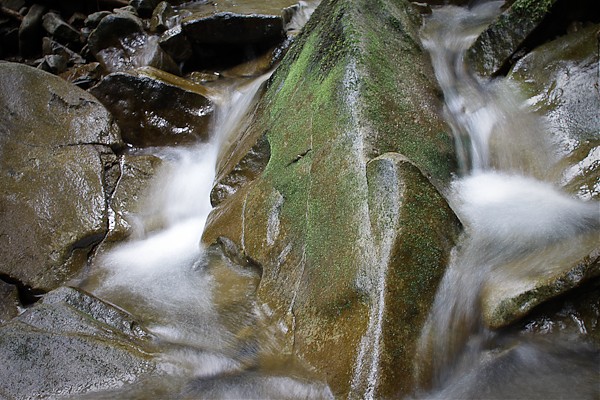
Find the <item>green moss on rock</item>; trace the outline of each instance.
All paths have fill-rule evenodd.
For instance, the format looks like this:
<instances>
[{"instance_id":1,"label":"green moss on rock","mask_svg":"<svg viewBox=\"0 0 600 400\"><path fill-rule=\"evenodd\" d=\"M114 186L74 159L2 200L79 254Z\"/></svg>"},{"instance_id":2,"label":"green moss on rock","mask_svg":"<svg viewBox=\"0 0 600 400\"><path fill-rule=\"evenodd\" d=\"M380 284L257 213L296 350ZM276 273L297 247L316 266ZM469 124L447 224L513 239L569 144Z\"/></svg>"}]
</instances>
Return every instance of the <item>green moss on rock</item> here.
<instances>
[{"instance_id":1,"label":"green moss on rock","mask_svg":"<svg viewBox=\"0 0 600 400\"><path fill-rule=\"evenodd\" d=\"M208 243L227 235L245 255L262 266L262 278L258 290L259 298L273 310L273 322L287 327L290 333L284 348L323 375L337 396L364 396L367 372L357 370L360 343L368 342L377 302L374 282L379 280L382 261L391 271L382 290L386 292L384 352L374 364L379 371L376 393L383 397L411 392L414 344L460 225L436 188L445 189L456 166L448 127L439 118L440 97L427 56L422 50L417 33L420 18L406 1L327 0L323 1L270 80L251 129L267 135L271 155L262 175L217 206L209 220L203 240ZM378 197L369 189L368 161L390 150L402 154L402 170L389 184L404 183L403 199L387 210L398 222L389 228L398 239L392 247L382 251L371 221ZM392 254L384 263L381 254Z\"/></svg>"}]
</instances>

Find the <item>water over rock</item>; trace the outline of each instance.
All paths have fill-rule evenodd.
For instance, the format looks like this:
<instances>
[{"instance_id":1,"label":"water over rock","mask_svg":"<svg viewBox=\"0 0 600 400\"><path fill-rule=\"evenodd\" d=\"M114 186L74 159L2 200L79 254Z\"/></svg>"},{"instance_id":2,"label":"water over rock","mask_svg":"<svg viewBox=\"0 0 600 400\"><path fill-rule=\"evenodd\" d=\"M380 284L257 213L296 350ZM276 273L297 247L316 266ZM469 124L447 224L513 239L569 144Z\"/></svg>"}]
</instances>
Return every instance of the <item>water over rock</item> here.
<instances>
[{"instance_id":1,"label":"water over rock","mask_svg":"<svg viewBox=\"0 0 600 400\"><path fill-rule=\"evenodd\" d=\"M146 67L126 72L119 72L108 75L97 85L90 89L91 93L99 99L114 115L123 133L123 140L137 147L182 144L207 139L209 121L213 111L213 105L206 95L206 90L202 86L162 71L150 67Z\"/></svg>"},{"instance_id":2,"label":"water over rock","mask_svg":"<svg viewBox=\"0 0 600 400\"><path fill-rule=\"evenodd\" d=\"M1 63L0 68L0 164L2 192L0 199L0 253L2 257L0 272L30 287L47 290L53 289L74 275L85 263L90 248L104 237L107 230L105 175L105 161L113 155L112 149L123 146L118 129L108 111L92 96L57 77L21 64Z\"/></svg>"},{"instance_id":3,"label":"water over rock","mask_svg":"<svg viewBox=\"0 0 600 400\"><path fill-rule=\"evenodd\" d=\"M600 164L597 160L600 156L600 97L598 93L598 33L600 25L593 24L557 38L539 47L521 59L514 67L508 78L517 83L528 99L529 104L537 114L545 119L553 139L558 145L563 160L559 166L565 170L562 183L568 191L586 200L593 199L597 200L600 196Z\"/></svg>"},{"instance_id":4,"label":"water over rock","mask_svg":"<svg viewBox=\"0 0 600 400\"><path fill-rule=\"evenodd\" d=\"M120 170L118 183L110 200L110 206L114 214L114 224L111 228L106 240L112 242L117 242L125 239L135 233L142 234L153 229L149 226L141 226L140 216L144 216L151 211L144 203L144 197L148 192L152 180L156 175L157 170L162 166L163 162L160 158L150 155L141 155L137 156L124 154L120 159L119 164ZM160 221L156 221L156 225L160 225Z\"/></svg>"},{"instance_id":5,"label":"water over rock","mask_svg":"<svg viewBox=\"0 0 600 400\"><path fill-rule=\"evenodd\" d=\"M43 300L16 318L0 327L0 373L3 377L0 387L2 397L27 399L74 395L120 387L125 382L131 382L155 370L155 365L150 354L152 350L151 337L128 313L112 306L79 289L61 287L45 295Z\"/></svg>"},{"instance_id":6,"label":"water over rock","mask_svg":"<svg viewBox=\"0 0 600 400\"><path fill-rule=\"evenodd\" d=\"M558 166L565 171L562 181L565 189L583 199L595 201L600 194L599 180L600 166L597 159L600 152L600 98L597 91L598 75L597 33L600 25L588 25L555 39L537 48L519 60L510 73L509 78L518 84L534 111L545 119L553 141L558 144L562 159ZM600 212L597 205L590 204L592 218L596 221L596 231L547 247L533 257L529 255L507 267L510 273L499 271L498 275L488 287L482 301L485 322L493 328L500 328L519 321L536 307L560 297L591 289L587 282L597 280L600 275L599 250L597 241ZM528 265L529 269L533 263L543 264L544 273L522 277L517 271L519 265Z\"/></svg>"},{"instance_id":7,"label":"water over rock","mask_svg":"<svg viewBox=\"0 0 600 400\"><path fill-rule=\"evenodd\" d=\"M233 144L233 156L218 167L218 182L225 182L229 189L216 196L221 203L209 217L203 240L211 244L223 235L236 244L242 255L263 267L258 295L273 311L273 319L280 324L284 351L297 356L325 376L335 395L355 397L386 397L406 394L412 390L415 343L454 241L461 226L436 187L444 190L456 165L448 127L439 119L439 90L416 33L421 17L408 2L346 0L323 1L275 73L258 108L258 117L243 135L243 145ZM238 171L249 150L266 138L271 149L262 174L251 170L246 178ZM233 170L241 179L226 180Z\"/></svg>"}]
</instances>

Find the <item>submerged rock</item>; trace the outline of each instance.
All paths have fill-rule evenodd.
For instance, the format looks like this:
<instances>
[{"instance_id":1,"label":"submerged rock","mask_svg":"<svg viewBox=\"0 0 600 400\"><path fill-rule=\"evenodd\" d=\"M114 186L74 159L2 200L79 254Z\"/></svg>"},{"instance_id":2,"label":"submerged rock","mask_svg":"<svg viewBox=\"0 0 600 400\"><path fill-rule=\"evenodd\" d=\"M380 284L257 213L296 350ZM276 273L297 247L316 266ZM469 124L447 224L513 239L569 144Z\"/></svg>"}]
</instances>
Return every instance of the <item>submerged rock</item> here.
<instances>
[{"instance_id":1,"label":"submerged rock","mask_svg":"<svg viewBox=\"0 0 600 400\"><path fill-rule=\"evenodd\" d=\"M107 227L104 157L122 145L118 129L107 110L92 96L55 76L20 64L2 63L0 69L0 181L3 190L0 199L0 272L32 288L51 290L73 276L84 266L89 250L104 237Z\"/></svg>"},{"instance_id":2,"label":"submerged rock","mask_svg":"<svg viewBox=\"0 0 600 400\"><path fill-rule=\"evenodd\" d=\"M209 121L214 109L212 102L206 97L206 91L202 86L170 74L151 68L141 68L135 70L110 74L89 91L95 96L113 113L121 129L125 141L136 147L184 144L207 139Z\"/></svg>"},{"instance_id":3,"label":"submerged rock","mask_svg":"<svg viewBox=\"0 0 600 400\"><path fill-rule=\"evenodd\" d=\"M43 300L10 322L0 327L0 373L3 378L0 384L0 393L11 398L29 399L81 394L120 387L124 383L132 382L154 371L155 365L149 352L153 350L149 334L128 314L78 289L62 287L47 294Z\"/></svg>"},{"instance_id":4,"label":"submerged rock","mask_svg":"<svg viewBox=\"0 0 600 400\"><path fill-rule=\"evenodd\" d=\"M221 204L212 211L202 240L211 244L223 235L235 244L243 256L263 267L258 296L272 310L274 323L282 327L282 352L292 354L324 376L336 397L387 397L404 395L412 391L416 341L460 226L456 218L435 187L445 188L455 167L450 130L439 117L439 90L416 33L421 19L407 1L323 1L274 74L260 104L257 117L230 158L218 167L218 182L230 187L217 196ZM246 153L265 136L271 151L267 162L234 185L228 177L232 172L239 175ZM402 154L388 154L375 161L367 162L389 151Z\"/></svg>"}]
</instances>

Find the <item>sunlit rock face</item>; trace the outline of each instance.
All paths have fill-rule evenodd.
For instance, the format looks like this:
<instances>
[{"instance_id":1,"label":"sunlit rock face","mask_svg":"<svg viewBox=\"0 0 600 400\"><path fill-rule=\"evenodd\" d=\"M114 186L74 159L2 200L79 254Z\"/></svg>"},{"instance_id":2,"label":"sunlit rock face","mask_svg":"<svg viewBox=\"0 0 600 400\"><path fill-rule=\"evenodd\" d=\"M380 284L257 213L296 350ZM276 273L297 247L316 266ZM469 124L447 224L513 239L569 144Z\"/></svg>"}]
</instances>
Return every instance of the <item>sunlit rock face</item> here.
<instances>
[{"instance_id":1,"label":"sunlit rock face","mask_svg":"<svg viewBox=\"0 0 600 400\"><path fill-rule=\"evenodd\" d=\"M30 287L47 290L54 288L75 274L85 265L90 247L102 240L108 228L106 207L105 168L115 157L112 149L122 147L119 131L107 110L92 96L57 77L23 65L5 63L0 65L0 162L2 193L0 197L0 252L2 256L0 272Z\"/></svg>"},{"instance_id":2,"label":"sunlit rock face","mask_svg":"<svg viewBox=\"0 0 600 400\"><path fill-rule=\"evenodd\" d=\"M150 67L110 74L90 90L113 114L124 135L123 140L136 147L187 144L207 140L209 123L214 107L212 103L206 96L206 91L203 87L170 74Z\"/></svg>"},{"instance_id":3,"label":"sunlit rock face","mask_svg":"<svg viewBox=\"0 0 600 400\"><path fill-rule=\"evenodd\" d=\"M67 287L62 287L47 294L43 300L16 318L0 327L0 371L3 377L2 395L11 398L29 399L67 395L80 395L85 393L118 388L126 382L131 383L155 370L155 365L149 354L152 350L151 337L129 314L106 303L83 291Z\"/></svg>"},{"instance_id":4,"label":"sunlit rock face","mask_svg":"<svg viewBox=\"0 0 600 400\"><path fill-rule=\"evenodd\" d=\"M298 357L325 376L334 393L341 396L380 397L406 394L412 390L415 343L460 226L438 189L444 191L456 166L448 127L439 118L439 92L416 33L421 17L408 2L327 1L322 3L275 73L258 108L258 117L242 134L243 141L232 146L234 153L217 168L218 180L228 186L214 198L221 204L210 215L203 240L211 244L223 235L235 244L241 256L263 267L258 297L270 307L273 321L280 325L283 350ZM249 174L243 175L243 164L250 165ZM258 165L263 170L259 175L252 169ZM266 138L270 151L262 150ZM233 171L235 179L226 178Z\"/></svg>"}]
</instances>

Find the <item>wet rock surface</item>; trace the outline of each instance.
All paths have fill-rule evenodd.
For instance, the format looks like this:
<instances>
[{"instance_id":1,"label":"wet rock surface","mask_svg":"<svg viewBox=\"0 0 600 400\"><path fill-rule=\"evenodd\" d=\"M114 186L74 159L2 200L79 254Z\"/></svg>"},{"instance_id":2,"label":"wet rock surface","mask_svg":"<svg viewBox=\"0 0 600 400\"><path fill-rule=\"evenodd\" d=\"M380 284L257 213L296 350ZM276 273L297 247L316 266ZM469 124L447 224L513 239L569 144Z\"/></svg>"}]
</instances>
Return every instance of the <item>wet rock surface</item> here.
<instances>
[{"instance_id":1,"label":"wet rock surface","mask_svg":"<svg viewBox=\"0 0 600 400\"><path fill-rule=\"evenodd\" d=\"M120 171L118 184L110 201L110 207L113 212L114 223L103 245L107 242L119 242L133 235L142 235L152 230L152 227L143 225L140 219L152 211L144 201L149 192L150 185L157 172L164 164L160 158L150 155L124 155L120 157L119 164Z\"/></svg>"},{"instance_id":2,"label":"wet rock surface","mask_svg":"<svg viewBox=\"0 0 600 400\"><path fill-rule=\"evenodd\" d=\"M153 372L155 365L149 353L152 348L149 334L128 314L78 289L62 287L47 294L42 301L16 318L0 327L0 372L3 377L0 387L0 392L4 397L24 399L75 395L119 387L125 382L133 382L141 376Z\"/></svg>"},{"instance_id":3,"label":"wet rock surface","mask_svg":"<svg viewBox=\"0 0 600 400\"><path fill-rule=\"evenodd\" d=\"M123 139L128 143L137 147L167 145L188 144L207 139L209 120L214 108L212 103L206 96L206 90L201 86L161 71L147 67L123 73L121 72L110 74L89 91L95 96L112 112L123 133Z\"/></svg>"},{"instance_id":4,"label":"wet rock surface","mask_svg":"<svg viewBox=\"0 0 600 400\"><path fill-rule=\"evenodd\" d=\"M597 199L600 195L600 164L598 160L600 153L600 96L598 92L598 70L599 62L598 49L600 25L591 24L544 44L521 59L514 67L509 76L523 91L534 111L545 119L555 141L558 144L562 159L560 166L564 171L562 183L568 191L586 200Z\"/></svg>"},{"instance_id":5,"label":"wet rock surface","mask_svg":"<svg viewBox=\"0 0 600 400\"><path fill-rule=\"evenodd\" d=\"M600 5L582 0L569 1L563 0L517 0L511 2L507 2L510 6L479 36L467 54L467 59L477 73L484 76L505 75L516 62L526 54L549 39L559 35L563 35L572 28L574 23L578 24L584 21L600 23Z\"/></svg>"},{"instance_id":6,"label":"wet rock surface","mask_svg":"<svg viewBox=\"0 0 600 400\"><path fill-rule=\"evenodd\" d=\"M582 24L578 29L554 39L538 47L519 60L509 73L509 79L517 84L528 100L528 105L546 121L551 136L558 147L561 159L557 167L564 172L561 183L564 189L584 200L597 200L599 193L598 181L600 165L598 161L599 147L600 116L597 111L600 107L600 97L597 90L599 57L597 52L599 24ZM499 277L489 286L483 299L484 317L488 325L495 329L516 323L542 304L555 301L559 298L590 290L589 282L597 279L599 273L597 238L597 232L549 247L533 257L517 261L505 277L502 271L498 272ZM534 276L519 276L514 269L521 263L530 264L539 259L543 260L545 273ZM596 214L596 226L600 218L600 210Z\"/></svg>"},{"instance_id":7,"label":"wet rock surface","mask_svg":"<svg viewBox=\"0 0 600 400\"><path fill-rule=\"evenodd\" d=\"M581 240L580 238L547 248L516 261L511 265L499 267L483 291L482 300L483 317L487 326L493 329L503 328L517 322L530 313L536 307L571 292L577 292L582 285L586 291L585 284L600 277L600 250L597 246L598 231ZM543 266L543 274L536 275L522 276L518 273L519 265L525 265L529 268L538 263Z\"/></svg>"},{"instance_id":8,"label":"wet rock surface","mask_svg":"<svg viewBox=\"0 0 600 400\"><path fill-rule=\"evenodd\" d=\"M102 239L107 230L106 195L104 184L104 155L112 154L112 148L123 146L118 129L106 109L92 96L47 73L19 64L0 63L0 113L1 160L2 182L0 247L2 254L1 272L33 288L48 290L56 287L74 275L84 265L90 248Z\"/></svg>"}]
</instances>

